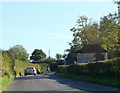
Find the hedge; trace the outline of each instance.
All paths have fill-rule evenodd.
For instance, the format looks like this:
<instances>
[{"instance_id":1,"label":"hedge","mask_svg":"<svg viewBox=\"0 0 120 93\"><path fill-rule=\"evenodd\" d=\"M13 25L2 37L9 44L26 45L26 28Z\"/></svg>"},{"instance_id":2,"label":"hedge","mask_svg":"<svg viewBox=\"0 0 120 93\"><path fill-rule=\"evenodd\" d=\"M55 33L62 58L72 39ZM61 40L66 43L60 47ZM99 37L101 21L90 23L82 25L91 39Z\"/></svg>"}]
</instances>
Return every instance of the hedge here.
<instances>
[{"instance_id":1,"label":"hedge","mask_svg":"<svg viewBox=\"0 0 120 93\"><path fill-rule=\"evenodd\" d=\"M88 63L78 63L65 66L63 65L58 66L58 70L56 71L61 72L65 72L77 74L82 75L80 74L84 75L83 74L87 75L91 75L105 77L120 77L120 59L115 60L106 62L102 62Z\"/></svg>"}]
</instances>

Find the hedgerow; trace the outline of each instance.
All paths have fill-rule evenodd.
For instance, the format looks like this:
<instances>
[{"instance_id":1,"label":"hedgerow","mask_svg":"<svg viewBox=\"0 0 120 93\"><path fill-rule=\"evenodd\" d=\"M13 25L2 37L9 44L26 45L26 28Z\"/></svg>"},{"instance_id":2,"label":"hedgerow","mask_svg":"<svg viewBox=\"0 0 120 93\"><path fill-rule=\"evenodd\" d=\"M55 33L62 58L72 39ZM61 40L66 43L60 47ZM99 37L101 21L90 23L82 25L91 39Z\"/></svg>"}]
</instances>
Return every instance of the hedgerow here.
<instances>
[{"instance_id":1,"label":"hedgerow","mask_svg":"<svg viewBox=\"0 0 120 93\"><path fill-rule=\"evenodd\" d=\"M2 90L6 91L10 84L6 84L5 82L12 82L12 80L13 80L17 77L15 76L19 76L24 75L24 69L27 67L32 66L36 68L37 70L37 72L41 73L50 72L49 65L45 63L38 64L34 64L28 61L29 60L26 60L22 61L24 60L15 59L13 55L10 53L8 52L10 51L1 51L0 49L0 66L1 72L0 79L2 80L1 82L3 83L0 83L0 90ZM3 79L6 78L8 79ZM6 86L8 87L5 87Z\"/></svg>"},{"instance_id":2,"label":"hedgerow","mask_svg":"<svg viewBox=\"0 0 120 93\"><path fill-rule=\"evenodd\" d=\"M58 70L56 71L61 72L65 72L77 74L82 75L91 75L95 76L108 77L120 77L120 59L116 59L118 60L114 60L106 62L102 62L88 63L81 63L73 64L65 66L64 65L58 66Z\"/></svg>"}]
</instances>

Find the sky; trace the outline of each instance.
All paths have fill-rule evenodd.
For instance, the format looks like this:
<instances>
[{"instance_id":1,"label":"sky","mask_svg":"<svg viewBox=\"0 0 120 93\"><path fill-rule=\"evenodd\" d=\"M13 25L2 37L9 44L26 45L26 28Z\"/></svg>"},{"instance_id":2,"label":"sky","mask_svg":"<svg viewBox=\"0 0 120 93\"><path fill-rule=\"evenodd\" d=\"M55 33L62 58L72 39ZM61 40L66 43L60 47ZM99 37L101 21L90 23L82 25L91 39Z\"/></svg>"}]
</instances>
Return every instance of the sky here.
<instances>
[{"instance_id":1,"label":"sky","mask_svg":"<svg viewBox=\"0 0 120 93\"><path fill-rule=\"evenodd\" d=\"M110 0L102 0L98 2L94 0L88 2L87 0L82 1L82 0L79 2L76 0L74 2L71 0L64 0L67 2L61 1L56 2L58 1L51 0L51 3L47 0L44 1L46 2L41 1L37 2L37 0L33 2L29 0L25 0L22 2L15 2L15 0L10 0L8 3L8 0L4 0L4 1L1 0L0 3L0 38L1 46L0 44L1 49L6 50L7 50L15 45L22 45L27 51L27 53L31 55L31 54L34 50L35 49L42 49L46 54L48 58L49 51L50 49L50 56L54 58L57 53L62 54L64 54L64 50L69 49L70 47L68 43L69 42L71 42L73 38L72 34L74 34L69 30L76 25L76 22L80 15L81 16L86 16L93 19L93 21L99 23L101 17L105 16L111 13L117 12L117 5L112 2L114 1Z\"/></svg>"}]
</instances>

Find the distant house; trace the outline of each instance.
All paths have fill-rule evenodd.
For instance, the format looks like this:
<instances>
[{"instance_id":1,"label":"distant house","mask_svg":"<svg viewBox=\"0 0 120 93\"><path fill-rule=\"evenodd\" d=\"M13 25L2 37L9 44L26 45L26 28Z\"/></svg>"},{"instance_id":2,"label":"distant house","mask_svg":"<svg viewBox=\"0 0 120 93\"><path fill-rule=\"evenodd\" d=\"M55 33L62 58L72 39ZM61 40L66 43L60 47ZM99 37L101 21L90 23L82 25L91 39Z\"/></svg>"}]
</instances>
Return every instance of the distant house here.
<instances>
[{"instance_id":1,"label":"distant house","mask_svg":"<svg viewBox=\"0 0 120 93\"><path fill-rule=\"evenodd\" d=\"M102 49L100 45L96 44L87 44L82 47L84 48L81 48L81 49L77 51L77 63L85 63L94 61L107 60L107 50L104 50L103 47Z\"/></svg>"}]
</instances>

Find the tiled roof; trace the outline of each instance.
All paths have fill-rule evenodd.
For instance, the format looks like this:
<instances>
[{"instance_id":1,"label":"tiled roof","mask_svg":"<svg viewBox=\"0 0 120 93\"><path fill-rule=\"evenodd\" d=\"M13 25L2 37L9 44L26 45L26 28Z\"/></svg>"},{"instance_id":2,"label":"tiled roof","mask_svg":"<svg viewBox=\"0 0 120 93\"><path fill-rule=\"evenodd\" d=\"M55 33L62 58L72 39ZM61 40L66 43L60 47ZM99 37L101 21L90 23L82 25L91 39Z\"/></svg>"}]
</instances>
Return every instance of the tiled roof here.
<instances>
[{"instance_id":1,"label":"tiled roof","mask_svg":"<svg viewBox=\"0 0 120 93\"><path fill-rule=\"evenodd\" d=\"M107 50L105 50L102 48L100 48L102 47L97 44L86 44L86 45L81 48L81 49L76 52L79 53L100 53L107 52Z\"/></svg>"}]
</instances>

